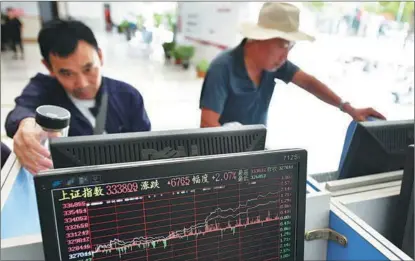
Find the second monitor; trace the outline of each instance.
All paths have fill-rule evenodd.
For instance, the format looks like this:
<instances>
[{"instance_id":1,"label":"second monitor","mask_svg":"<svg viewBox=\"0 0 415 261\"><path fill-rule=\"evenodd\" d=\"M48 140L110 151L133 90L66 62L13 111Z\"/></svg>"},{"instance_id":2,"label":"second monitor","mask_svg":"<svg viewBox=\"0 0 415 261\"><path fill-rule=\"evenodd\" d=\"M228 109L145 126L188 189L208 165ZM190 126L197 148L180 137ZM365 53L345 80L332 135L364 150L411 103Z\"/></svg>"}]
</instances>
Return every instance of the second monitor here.
<instances>
[{"instance_id":1,"label":"second monitor","mask_svg":"<svg viewBox=\"0 0 415 261\"><path fill-rule=\"evenodd\" d=\"M406 157L399 198L395 210L392 214L394 216L394 220L392 239L391 241L408 255L412 258L414 258L414 205L414 146L413 144L408 147Z\"/></svg>"},{"instance_id":2,"label":"second monitor","mask_svg":"<svg viewBox=\"0 0 415 261\"><path fill-rule=\"evenodd\" d=\"M409 145L414 143L414 120L404 120L400 121L373 121L358 123L355 130L348 150L343 162L339 168L339 179L343 179L374 174L403 169L404 167L406 150Z\"/></svg>"},{"instance_id":3,"label":"second monitor","mask_svg":"<svg viewBox=\"0 0 415 261\"><path fill-rule=\"evenodd\" d=\"M165 131L160 131L114 134L85 136L69 137L53 139L50 142L50 149L54 166L55 169L60 168L130 162L172 158L233 153L263 150L265 149L266 135L266 127L263 125L251 125L249 126L223 127Z\"/></svg>"}]
</instances>

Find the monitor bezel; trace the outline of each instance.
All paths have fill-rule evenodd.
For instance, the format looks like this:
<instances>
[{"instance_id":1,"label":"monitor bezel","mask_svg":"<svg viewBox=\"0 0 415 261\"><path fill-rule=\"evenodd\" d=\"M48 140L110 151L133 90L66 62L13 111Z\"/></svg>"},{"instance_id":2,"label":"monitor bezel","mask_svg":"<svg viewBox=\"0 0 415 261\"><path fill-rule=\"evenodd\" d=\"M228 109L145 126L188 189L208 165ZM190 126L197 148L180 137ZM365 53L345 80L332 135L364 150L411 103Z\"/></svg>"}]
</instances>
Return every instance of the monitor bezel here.
<instances>
[{"instance_id":1,"label":"monitor bezel","mask_svg":"<svg viewBox=\"0 0 415 261\"><path fill-rule=\"evenodd\" d=\"M304 261L305 210L307 169L307 152L302 149L289 149L291 150L265 151L261 151L226 154L192 157L127 163L90 166L51 170L46 171L34 177L37 202L43 202L38 205L40 222L43 241L45 260L59 260L59 252L57 243L52 199L50 191L52 189L51 184L57 178L62 179L74 176L93 174L99 172L103 175L109 175L113 169L117 169L126 170L131 168L135 168L139 169L141 179L155 177L154 173L162 174L161 176L166 176L171 173L164 171L172 167L186 167L188 173L196 172L207 172L224 169L241 168L246 168L254 166L290 163L298 163L297 181L298 187L296 195L297 196L296 243L294 256L295 260ZM153 173L153 175L149 175L148 173Z\"/></svg>"},{"instance_id":2,"label":"monitor bezel","mask_svg":"<svg viewBox=\"0 0 415 261\"><path fill-rule=\"evenodd\" d=\"M264 125L259 124L257 125L226 126L203 128L153 131L147 132L134 132L97 135L75 136L54 138L50 139L49 144L52 159L55 169L60 168L76 167L84 165L76 162L87 155L105 153L99 164L93 160L87 165L95 165L112 164L137 161L143 161L169 158L170 156L162 154L150 159L143 159L141 153L146 149L159 150L165 148L169 148L175 150L174 157L184 157L177 150L176 146L181 145L179 141L189 141L190 144L197 145L199 151L203 146L199 144L200 140L207 139L205 146L211 150L218 151L210 154L223 154L210 139L217 137L239 137L249 135L258 134L260 138L249 144L245 144L247 148L240 148L240 151L231 151L238 152L264 150L266 141L267 129ZM156 148L149 144L161 142L162 143L171 141L177 145L171 147L166 145L162 145ZM128 147L128 151L120 151L119 145L123 146L127 144L132 147ZM69 150L75 149L79 154L71 156L67 154ZM190 148L186 148L184 152L187 157L196 155L191 155ZM118 155L122 160L109 159L114 154ZM207 154L197 151L201 156ZM135 147L134 144L142 144ZM87 149L86 155L83 149Z\"/></svg>"},{"instance_id":3,"label":"monitor bezel","mask_svg":"<svg viewBox=\"0 0 415 261\"><path fill-rule=\"evenodd\" d=\"M74 143L88 144L105 141L106 142L113 142L128 141L132 139L149 139L153 138L157 139L169 137L174 136L182 136L203 135L210 135L221 134L228 135L232 133L238 133L256 131L260 132L264 130L266 135L267 128L263 125L259 124L257 125L227 126L212 127L202 128L185 129L169 130L163 130L143 132L112 133L99 135L93 135L75 136L54 138L50 139L50 146L62 146Z\"/></svg>"}]
</instances>

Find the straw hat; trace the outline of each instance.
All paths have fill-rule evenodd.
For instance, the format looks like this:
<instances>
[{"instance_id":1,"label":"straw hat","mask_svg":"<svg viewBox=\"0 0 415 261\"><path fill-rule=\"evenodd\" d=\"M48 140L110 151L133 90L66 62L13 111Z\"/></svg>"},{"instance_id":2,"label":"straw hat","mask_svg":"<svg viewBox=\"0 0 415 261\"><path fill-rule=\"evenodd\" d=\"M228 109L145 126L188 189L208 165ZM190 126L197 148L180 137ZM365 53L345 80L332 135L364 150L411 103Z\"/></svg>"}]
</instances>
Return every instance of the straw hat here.
<instances>
[{"instance_id":1,"label":"straw hat","mask_svg":"<svg viewBox=\"0 0 415 261\"><path fill-rule=\"evenodd\" d=\"M287 3L273 2L267 2L262 6L257 23L243 23L241 26L240 31L243 36L249 39L258 40L266 40L276 38L281 38L290 41L300 41L305 40L314 42L315 38L303 32L299 31L299 16L300 10L296 6Z\"/></svg>"}]
</instances>

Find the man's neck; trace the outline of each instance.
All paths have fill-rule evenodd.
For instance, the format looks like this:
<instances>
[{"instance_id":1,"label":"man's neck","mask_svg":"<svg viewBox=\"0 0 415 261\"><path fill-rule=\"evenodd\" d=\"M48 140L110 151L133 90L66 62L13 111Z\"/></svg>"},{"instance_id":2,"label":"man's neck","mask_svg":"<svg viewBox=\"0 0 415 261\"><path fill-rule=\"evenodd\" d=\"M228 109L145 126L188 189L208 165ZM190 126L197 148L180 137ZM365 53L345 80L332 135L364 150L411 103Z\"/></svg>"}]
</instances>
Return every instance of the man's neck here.
<instances>
[{"instance_id":1,"label":"man's neck","mask_svg":"<svg viewBox=\"0 0 415 261\"><path fill-rule=\"evenodd\" d=\"M258 64L258 62L256 62L254 49L248 43L245 47L244 52L244 59L245 67L247 71L248 75L255 84L255 85L259 85L259 83L263 70Z\"/></svg>"}]
</instances>

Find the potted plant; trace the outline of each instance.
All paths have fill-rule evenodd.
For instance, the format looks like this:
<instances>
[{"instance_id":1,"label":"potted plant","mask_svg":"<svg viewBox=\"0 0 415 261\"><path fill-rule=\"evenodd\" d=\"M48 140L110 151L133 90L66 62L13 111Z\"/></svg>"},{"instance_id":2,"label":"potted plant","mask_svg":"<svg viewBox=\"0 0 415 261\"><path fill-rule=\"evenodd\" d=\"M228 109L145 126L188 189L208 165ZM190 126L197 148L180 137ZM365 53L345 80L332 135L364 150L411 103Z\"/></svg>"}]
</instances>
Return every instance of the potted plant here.
<instances>
[{"instance_id":1,"label":"potted plant","mask_svg":"<svg viewBox=\"0 0 415 261\"><path fill-rule=\"evenodd\" d=\"M175 59L175 63L176 65L180 65L181 63L181 58L177 47L175 47L171 52L171 54L174 58Z\"/></svg>"},{"instance_id":2,"label":"potted plant","mask_svg":"<svg viewBox=\"0 0 415 261\"><path fill-rule=\"evenodd\" d=\"M180 59L184 69L188 69L190 64L190 59L193 57L195 50L193 46L185 45L181 45L183 46L178 46L177 51L178 55Z\"/></svg>"},{"instance_id":3,"label":"potted plant","mask_svg":"<svg viewBox=\"0 0 415 261\"><path fill-rule=\"evenodd\" d=\"M119 26L119 32L124 33L125 33L127 41L131 40L132 36L132 29L130 24L128 20L123 20Z\"/></svg>"},{"instance_id":4,"label":"potted plant","mask_svg":"<svg viewBox=\"0 0 415 261\"><path fill-rule=\"evenodd\" d=\"M209 67L209 62L206 60L201 60L197 65L196 67L197 75L198 78L204 78Z\"/></svg>"},{"instance_id":5,"label":"potted plant","mask_svg":"<svg viewBox=\"0 0 415 261\"><path fill-rule=\"evenodd\" d=\"M140 15L137 16L137 27L139 31L142 31L144 28L145 20L144 16L140 14Z\"/></svg>"},{"instance_id":6,"label":"potted plant","mask_svg":"<svg viewBox=\"0 0 415 261\"><path fill-rule=\"evenodd\" d=\"M173 50L174 50L175 44L174 42L166 42L162 44L162 45L164 52L166 60L169 60L171 58Z\"/></svg>"},{"instance_id":7,"label":"potted plant","mask_svg":"<svg viewBox=\"0 0 415 261\"><path fill-rule=\"evenodd\" d=\"M129 26L129 22L127 20L123 20L119 25L118 27L118 31L119 33L123 33L126 32Z\"/></svg>"},{"instance_id":8,"label":"potted plant","mask_svg":"<svg viewBox=\"0 0 415 261\"><path fill-rule=\"evenodd\" d=\"M157 28L159 28L162 23L163 17L161 14L155 13L153 14L154 26Z\"/></svg>"},{"instance_id":9,"label":"potted plant","mask_svg":"<svg viewBox=\"0 0 415 261\"><path fill-rule=\"evenodd\" d=\"M174 17L172 13L166 13L165 16L167 22L167 26L169 31L174 32L174 28L175 24Z\"/></svg>"}]
</instances>

